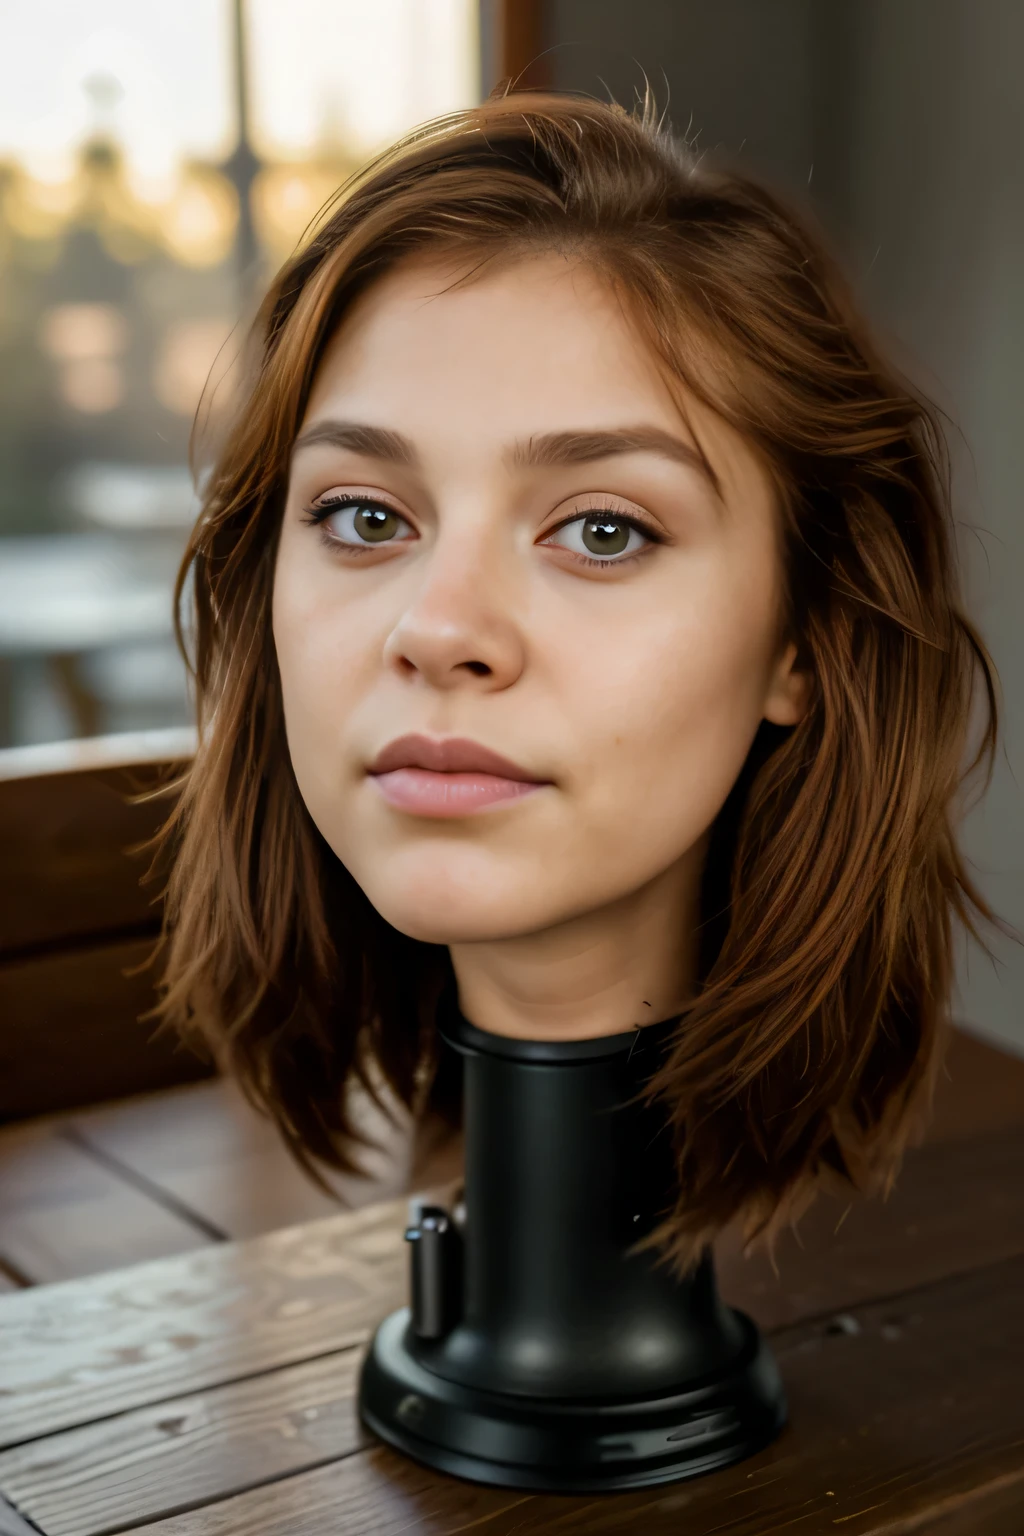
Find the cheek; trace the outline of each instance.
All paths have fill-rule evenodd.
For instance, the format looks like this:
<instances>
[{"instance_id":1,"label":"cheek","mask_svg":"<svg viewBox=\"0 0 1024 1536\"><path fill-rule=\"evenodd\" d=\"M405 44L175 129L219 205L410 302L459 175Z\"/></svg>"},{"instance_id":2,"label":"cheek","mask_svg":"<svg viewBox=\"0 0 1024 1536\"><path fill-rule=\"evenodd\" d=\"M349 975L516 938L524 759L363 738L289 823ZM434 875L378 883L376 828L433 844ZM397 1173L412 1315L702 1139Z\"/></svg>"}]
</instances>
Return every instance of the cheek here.
<instances>
[{"instance_id":1,"label":"cheek","mask_svg":"<svg viewBox=\"0 0 1024 1536\"><path fill-rule=\"evenodd\" d=\"M275 575L272 609L273 634L287 713L309 712L327 724L338 719L338 712L381 647L380 627L383 620L380 602L367 604L345 589L345 572L334 569L311 540L290 539L284 535Z\"/></svg>"},{"instance_id":2,"label":"cheek","mask_svg":"<svg viewBox=\"0 0 1024 1536\"><path fill-rule=\"evenodd\" d=\"M320 717L316 702L323 680L320 675L322 666L324 623L315 598L305 591L299 575L286 559L279 559L274 588L272 608L273 636L281 684L283 704L289 740L297 773L301 766L301 744Z\"/></svg>"},{"instance_id":3,"label":"cheek","mask_svg":"<svg viewBox=\"0 0 1024 1536\"><path fill-rule=\"evenodd\" d=\"M646 824L667 838L692 839L701 834L714 818L737 777L763 715L775 646L774 604L763 584L717 586L711 579L688 596L652 610L636 626L628 642L575 659L580 680L589 673L589 685L576 687L577 709L585 711L593 749L589 754L587 798L603 822L627 811L633 836Z\"/></svg>"},{"instance_id":4,"label":"cheek","mask_svg":"<svg viewBox=\"0 0 1024 1536\"><path fill-rule=\"evenodd\" d=\"M293 768L302 796L318 824L336 802L339 774L339 749L346 736L349 720L362 685L366 644L360 645L358 627L352 623L348 605L340 603L330 581L300 558L289 558L292 553L284 542L275 578L272 608L273 635L280 679L287 741Z\"/></svg>"}]
</instances>

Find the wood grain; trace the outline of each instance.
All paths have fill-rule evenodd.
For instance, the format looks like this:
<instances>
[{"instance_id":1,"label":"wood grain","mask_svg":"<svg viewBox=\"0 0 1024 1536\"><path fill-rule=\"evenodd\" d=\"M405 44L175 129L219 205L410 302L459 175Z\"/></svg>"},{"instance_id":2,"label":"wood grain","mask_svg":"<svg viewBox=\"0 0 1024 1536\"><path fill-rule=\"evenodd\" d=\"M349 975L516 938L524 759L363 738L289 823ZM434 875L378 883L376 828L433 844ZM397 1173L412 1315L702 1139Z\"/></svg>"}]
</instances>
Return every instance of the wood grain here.
<instances>
[{"instance_id":1,"label":"wood grain","mask_svg":"<svg viewBox=\"0 0 1024 1536\"><path fill-rule=\"evenodd\" d=\"M229 1237L240 1238L337 1212L337 1204L304 1177L284 1150L272 1125L246 1102L234 1084L216 1079L101 1106L75 1114L65 1123L78 1138L128 1175L137 1175ZM44 1263L32 1258L32 1280L65 1279L179 1250L170 1242L152 1245L130 1241L132 1223L91 1206L96 1194L96 1174L77 1189L97 1218L94 1224L86 1210L66 1221L67 1207L80 1198L67 1188L67 1169L83 1159L66 1148L59 1156L55 1143L48 1161L37 1156L31 1193L19 1196L18 1211L39 1230L49 1252ZM1024 1063L964 1034L955 1034L946 1075L941 1086L934 1136L959 1141L983 1128L1024 1124ZM845 1265L857 1240L869 1255L877 1242L898 1236L914 1245L929 1240L927 1233L906 1234L898 1229L904 1194L926 1176L927 1162L919 1171L912 1156L895 1205L877 1214L885 1229L880 1231L874 1210L854 1208L837 1259ZM338 1181L343 1203L352 1207L391 1196L407 1180L407 1149L398 1133L391 1131L391 1156L377 1159L370 1179ZM782 1247L782 1282L762 1260L741 1266L743 1292L750 1300L785 1291L793 1279L792 1247ZM831 1203L814 1212L802 1231L812 1254L825 1256L843 1208ZM4 1191L23 1176L6 1168L7 1150L24 1162L19 1130L0 1131L0 1263L4 1252ZM457 1173L458 1147L443 1150L441 1163L420 1171L421 1182L443 1182ZM50 1208L63 1212L59 1224L46 1219ZM0 1291L14 1286L0 1268ZM999 1220L1015 1220L1015 1212L994 1213ZM726 1284L731 1283L733 1259L726 1261ZM34 1253L40 1240L34 1231L28 1240ZM104 1240L109 1232L109 1250L104 1263ZM28 1208L39 1205L38 1221Z\"/></svg>"},{"instance_id":2,"label":"wood grain","mask_svg":"<svg viewBox=\"0 0 1024 1536\"><path fill-rule=\"evenodd\" d=\"M210 1065L166 1035L155 1035L153 1022L140 1022L140 1017L155 1001L152 971L139 971L152 952L154 938L134 939L0 963L0 1122L44 1114L210 1075Z\"/></svg>"},{"instance_id":3,"label":"wood grain","mask_svg":"<svg viewBox=\"0 0 1024 1536\"><path fill-rule=\"evenodd\" d=\"M63 1139L55 1128L45 1125L6 1131L0 1139L0 1260L30 1283L53 1282L194 1250L209 1243L210 1237L186 1219L151 1200Z\"/></svg>"},{"instance_id":4,"label":"wood grain","mask_svg":"<svg viewBox=\"0 0 1024 1536\"><path fill-rule=\"evenodd\" d=\"M0 1016L5 1021L0 1043L0 1123L209 1075L209 1067L165 1039L150 1044L152 1028L137 1021L155 1002L152 974L125 976L125 967L136 965L150 952L160 925L159 889L141 884L150 856L132 850L151 839L170 811L170 798L132 799L168 783L185 759L165 756L177 742L177 751L188 751L181 733L155 733L149 745L140 738L0 752ZM124 761L127 750L140 754L139 762ZM31 772L32 761L46 771Z\"/></svg>"},{"instance_id":5,"label":"wood grain","mask_svg":"<svg viewBox=\"0 0 1024 1536\"><path fill-rule=\"evenodd\" d=\"M1024 1527L1024 1466L1016 1471L995 1479L993 1483L983 1488L967 1492L942 1501L941 1506L886 1528L884 1536L1020 1536Z\"/></svg>"},{"instance_id":6,"label":"wood grain","mask_svg":"<svg viewBox=\"0 0 1024 1536\"><path fill-rule=\"evenodd\" d=\"M523 1536L533 1536L546 1528L529 1520L535 1500L527 1494L495 1490L443 1477L377 1446L344 1460L173 1518L131 1526L137 1536L270 1536L400 1536L439 1536L472 1530L488 1536L497 1528ZM500 1527L494 1522L503 1515L512 1522ZM623 1524L619 1529L634 1536L635 1528ZM563 1500L565 1508L576 1501Z\"/></svg>"},{"instance_id":7,"label":"wood grain","mask_svg":"<svg viewBox=\"0 0 1024 1536\"><path fill-rule=\"evenodd\" d=\"M216 1245L190 1254L51 1287L32 1289L5 1296L0 1304L0 1447L185 1393L191 1393L363 1343L374 1323L404 1291L406 1202L400 1201L269 1234L244 1243Z\"/></svg>"},{"instance_id":8,"label":"wood grain","mask_svg":"<svg viewBox=\"0 0 1024 1536\"><path fill-rule=\"evenodd\" d=\"M0 1425L6 1445L50 1432L50 1436L0 1457L0 1486L44 1502L22 1505L70 1521L78 1480L93 1457L87 1496L111 1530L146 1463L145 1486L154 1490L147 1518L165 1513L179 1467L194 1455L210 1499L230 1494L257 1461L260 1479L271 1482L324 1459L323 1442L289 1433L288 1394L319 1389L318 1356L363 1342L373 1325L405 1292L404 1205L397 1203L85 1283L5 1299L0 1308L0 1352L12 1397L7 1411L0 1391ZM1024 1266L1024 1225L1019 1216L1024 1131L1016 1139L960 1144L958 1154L902 1188L891 1207L864 1207L863 1215L890 1222L902 1203L902 1221L925 1236L916 1246L898 1228L841 1226L833 1248L794 1250L782 1271L795 1296L751 1297L753 1268L738 1269L731 1297L757 1314L784 1316L801 1304L819 1320L778 1336L776 1347L784 1363L811 1355L831 1380L838 1354L831 1341L856 1340L871 1329L857 1309L860 1290L895 1298L876 1303L876 1343L899 1344L929 1287L957 1285L956 1273L1009 1247ZM329 1412L338 1456L354 1445L354 1415L338 1396ZM992 1222L993 1201L1008 1200L1017 1216L1005 1223ZM309 1361L291 1374L271 1369L290 1360ZM976 1323L967 1309L960 1327L968 1341ZM883 1396L890 1391L888 1371L878 1367ZM168 1447L167 1423L182 1431ZM87 1399L74 1392L81 1381L90 1383ZM210 1425L222 1427L218 1452ZM127 1444L131 1455L122 1463L117 1452Z\"/></svg>"},{"instance_id":9,"label":"wood grain","mask_svg":"<svg viewBox=\"0 0 1024 1536\"><path fill-rule=\"evenodd\" d=\"M928 1133L928 1141L955 1140L1024 1125L1024 1054L1015 1054L959 1027L952 1031L949 1048L936 1092L933 1118Z\"/></svg>"},{"instance_id":10,"label":"wood grain","mask_svg":"<svg viewBox=\"0 0 1024 1536\"><path fill-rule=\"evenodd\" d=\"M498 0L499 50L499 79L509 79L515 89L547 89L550 84L549 59L544 56L545 42L545 0Z\"/></svg>"},{"instance_id":11,"label":"wood grain","mask_svg":"<svg viewBox=\"0 0 1024 1536\"><path fill-rule=\"evenodd\" d=\"M797 1235L786 1232L778 1242L775 1259L777 1274L763 1253L744 1258L736 1233L727 1233L717 1246L719 1279L724 1298L750 1311L764 1327L776 1327L851 1305L881 1294L894 1294L1024 1251L1024 1128L991 1136L935 1143L910 1153L891 1198L851 1203L822 1198L800 1222Z\"/></svg>"},{"instance_id":12,"label":"wood grain","mask_svg":"<svg viewBox=\"0 0 1024 1536\"><path fill-rule=\"evenodd\" d=\"M777 1327L838 1306L841 1295L850 1303L877 1296L882 1263L886 1288L895 1292L1021 1251L1015 1237L1024 1226L1024 1060L958 1028L952 1035L925 1147L910 1152L889 1201L818 1200L799 1225L798 1232L780 1237L773 1263L761 1253L745 1259L737 1233L726 1233L718 1245L719 1280L726 1298L752 1311L764 1327Z\"/></svg>"},{"instance_id":13,"label":"wood grain","mask_svg":"<svg viewBox=\"0 0 1024 1536\"><path fill-rule=\"evenodd\" d=\"M396 1202L69 1285L61 1293L44 1290L5 1297L0 1305L0 1351L9 1397L0 1392L0 1446L187 1392L193 1392L364 1341L373 1325L405 1295L404 1202ZM891 1202L858 1206L834 1235L828 1222L781 1254L779 1281L763 1260L747 1261L725 1250L720 1267L724 1295L769 1327L810 1315L831 1316L871 1296L899 1293L1024 1251L1024 1131L987 1141L923 1149ZM81 1379L91 1382L87 1399L76 1388Z\"/></svg>"},{"instance_id":14,"label":"wood grain","mask_svg":"<svg viewBox=\"0 0 1024 1536\"><path fill-rule=\"evenodd\" d=\"M0 1306L0 1421L9 1445L43 1435L0 1456L0 1485L50 1533L94 1533L163 1517L187 1503L221 1502L202 1511L210 1520L235 1519L235 1490L263 1482L267 1509L280 1497L292 1530L336 1499L335 1479L343 1478L345 1530L386 1528L352 1523L397 1496L406 1522L449 1518L445 1490L454 1486L488 1528L523 1501L434 1478L379 1449L342 1467L316 1468L355 1451L360 1442L352 1397L357 1344L404 1291L402 1202L286 1233L75 1285L8 1298ZM783 1282L726 1253L722 1269L730 1297L767 1321L818 1313L821 1320L781 1335L775 1343L790 1380L790 1360L869 1332L857 1303L874 1297L876 1333L889 1346L900 1342L923 1286L949 1287L958 1272L1024 1249L1020 1205L1024 1131L1006 1136L938 1143L915 1154L891 1204L859 1206L833 1235L831 1216L805 1235L805 1246L782 1253ZM1009 1536L1016 1488L999 1454L929 1504L912 1477L906 1507L887 1511L884 1526L858 1525L860 1511L842 1517L842 1528L895 1533L917 1529L955 1536L989 1528L964 1522L977 1496L977 1518L992 1516L992 1533ZM115 1109L98 1113L122 1154L141 1131ZM784 1515L806 1530L836 1528L819 1508L808 1516ZM155 1145L154 1167L172 1151L172 1113ZM561 1530L570 1506L559 1500L556 1524L533 1526L534 1500L528 1528ZM969 1341L976 1323L968 1306L956 1326ZM287 1505L293 1483L304 1490L301 1510ZM880 1368L874 1382L892 1386L891 1375ZM973 1408L963 1419L973 1436ZM823 1376L838 1374L826 1360Z\"/></svg>"},{"instance_id":15,"label":"wood grain","mask_svg":"<svg viewBox=\"0 0 1024 1536\"><path fill-rule=\"evenodd\" d=\"M141 766L146 771L154 770L163 764L175 765L190 761L196 752L197 736L195 728L178 726L62 740L0 749L0 781L119 769L135 770Z\"/></svg>"},{"instance_id":16,"label":"wood grain","mask_svg":"<svg viewBox=\"0 0 1024 1536\"><path fill-rule=\"evenodd\" d=\"M349 1208L394 1197L408 1185L409 1142L398 1129L379 1119L373 1128L384 1144L382 1152L366 1154L367 1179L325 1175L338 1193L336 1200L316 1187L285 1151L281 1138L268 1118L255 1111L234 1083L218 1079L76 1114L69 1122L77 1136L116 1163L143 1175L152 1186L168 1193L233 1239L247 1238L287 1225L337 1214L340 1205Z\"/></svg>"},{"instance_id":17,"label":"wood grain","mask_svg":"<svg viewBox=\"0 0 1024 1536\"><path fill-rule=\"evenodd\" d=\"M1019 1363L1024 1354L1024 1258L1017 1258L914 1292L897 1308L886 1302L857 1309L846 1332L809 1323L777 1335L774 1345L789 1393L792 1425L771 1448L737 1467L705 1478L636 1494L572 1499L508 1494L434 1476L379 1447L181 1516L134 1526L146 1536L333 1536L385 1536L413 1530L432 1536L483 1528L489 1536L594 1536L643 1530L646 1536L713 1536L765 1536L785 1530L871 1536L928 1528L927 1520L973 1492L1024 1468L1024 1396L1019 1389Z\"/></svg>"},{"instance_id":18,"label":"wood grain","mask_svg":"<svg viewBox=\"0 0 1024 1536\"><path fill-rule=\"evenodd\" d=\"M152 837L170 810L166 799L131 804L131 795L167 782L176 764L141 763L131 768L113 767L0 780L0 846L3 850L3 874L0 880L0 955L38 946L56 946L159 919L156 891L139 885L149 859L127 851Z\"/></svg>"},{"instance_id":19,"label":"wood grain","mask_svg":"<svg viewBox=\"0 0 1024 1536\"><path fill-rule=\"evenodd\" d=\"M200 1394L180 1398L57 1435L0 1455L0 1488L50 1536L89 1536L207 1503L353 1453L370 1439L356 1419L355 1392L359 1351L348 1350Z\"/></svg>"}]
</instances>

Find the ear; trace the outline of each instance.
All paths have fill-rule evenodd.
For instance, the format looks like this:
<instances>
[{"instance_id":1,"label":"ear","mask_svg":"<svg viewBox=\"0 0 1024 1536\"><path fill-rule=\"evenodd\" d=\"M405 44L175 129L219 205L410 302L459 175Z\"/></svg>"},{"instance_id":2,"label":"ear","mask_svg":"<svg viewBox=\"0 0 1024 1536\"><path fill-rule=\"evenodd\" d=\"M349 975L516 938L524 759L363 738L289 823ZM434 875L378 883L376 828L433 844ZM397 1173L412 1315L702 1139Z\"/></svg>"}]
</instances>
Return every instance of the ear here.
<instances>
[{"instance_id":1,"label":"ear","mask_svg":"<svg viewBox=\"0 0 1024 1536\"><path fill-rule=\"evenodd\" d=\"M811 694L811 677L807 671L796 669L797 646L790 641L774 666L770 677L764 705L764 718L774 724L785 726L795 725L802 719L809 705Z\"/></svg>"}]
</instances>

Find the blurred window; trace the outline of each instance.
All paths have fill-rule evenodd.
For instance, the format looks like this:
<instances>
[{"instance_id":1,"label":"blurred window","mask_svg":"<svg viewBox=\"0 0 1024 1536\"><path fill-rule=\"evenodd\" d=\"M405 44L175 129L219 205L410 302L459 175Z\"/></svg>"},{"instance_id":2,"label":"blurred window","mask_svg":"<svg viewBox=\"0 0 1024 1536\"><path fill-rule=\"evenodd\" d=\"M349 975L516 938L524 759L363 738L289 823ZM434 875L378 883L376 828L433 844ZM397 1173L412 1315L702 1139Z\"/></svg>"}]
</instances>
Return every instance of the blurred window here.
<instances>
[{"instance_id":1,"label":"blurred window","mask_svg":"<svg viewBox=\"0 0 1024 1536\"><path fill-rule=\"evenodd\" d=\"M190 714L184 672L174 649L170 590L197 501L188 470L189 428L208 382L229 380L239 320L252 293L289 254L321 207L352 171L417 121L470 104L478 95L477 0L174 0L36 0L0 9L0 745L183 723Z\"/></svg>"}]
</instances>

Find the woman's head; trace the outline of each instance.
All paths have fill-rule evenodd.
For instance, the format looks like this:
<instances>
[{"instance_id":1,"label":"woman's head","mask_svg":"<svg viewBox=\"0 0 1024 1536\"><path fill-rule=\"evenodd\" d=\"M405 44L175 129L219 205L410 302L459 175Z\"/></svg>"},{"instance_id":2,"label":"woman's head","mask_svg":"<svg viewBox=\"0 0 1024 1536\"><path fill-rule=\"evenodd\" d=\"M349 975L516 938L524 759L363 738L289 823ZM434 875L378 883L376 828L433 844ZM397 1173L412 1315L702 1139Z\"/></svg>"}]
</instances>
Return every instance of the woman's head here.
<instances>
[{"instance_id":1,"label":"woman's head","mask_svg":"<svg viewBox=\"0 0 1024 1536\"><path fill-rule=\"evenodd\" d=\"M196 1020L276 1115L299 1153L345 1157L345 1084L378 1070L407 1103L429 1091L434 1041L431 1010L448 945L531 932L668 881L675 893L683 955L699 915L701 985L659 1084L675 1120L685 1202L665 1233L681 1250L741 1209L761 1220L800 1201L825 1168L868 1182L899 1154L915 1098L927 1085L950 974L950 918L972 902L950 828L975 669L991 687L983 650L957 610L939 440L927 411L877 359L820 244L768 194L746 180L697 166L652 125L592 102L514 96L425 130L368 169L276 282L259 319L260 355L251 393L214 469L192 546L201 745L177 814L166 1015ZM455 737L509 758L534 783L473 816L433 816L417 760Z\"/></svg>"},{"instance_id":2,"label":"woman's head","mask_svg":"<svg viewBox=\"0 0 1024 1536\"><path fill-rule=\"evenodd\" d=\"M323 353L293 454L277 552L272 621L291 762L303 801L323 837L386 921L413 938L446 945L530 934L630 898L655 882L684 893L697 884L704 836L736 781L762 719L795 724L805 686L784 633L780 521L772 479L752 446L692 397L684 415L648 343L608 281L575 253L542 252L454 267L410 256L356 301ZM502 756L526 779L434 777L430 752L451 752L454 737L470 755L450 765L472 768L470 742Z\"/></svg>"}]
</instances>

